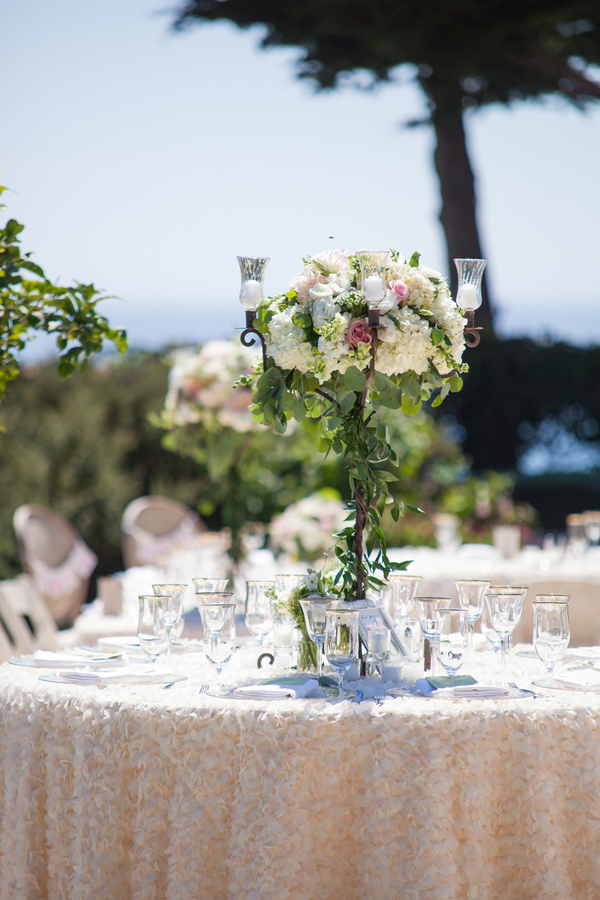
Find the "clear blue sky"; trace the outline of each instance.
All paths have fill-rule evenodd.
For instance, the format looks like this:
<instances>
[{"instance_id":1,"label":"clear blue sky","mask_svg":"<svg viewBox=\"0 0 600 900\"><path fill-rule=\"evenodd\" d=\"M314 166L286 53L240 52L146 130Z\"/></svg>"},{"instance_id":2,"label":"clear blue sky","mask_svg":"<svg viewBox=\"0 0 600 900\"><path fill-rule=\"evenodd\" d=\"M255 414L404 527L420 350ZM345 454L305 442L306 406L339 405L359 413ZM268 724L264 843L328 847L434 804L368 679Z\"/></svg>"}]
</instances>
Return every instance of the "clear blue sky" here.
<instances>
[{"instance_id":1,"label":"clear blue sky","mask_svg":"<svg viewBox=\"0 0 600 900\"><path fill-rule=\"evenodd\" d=\"M12 189L5 197L9 213L26 225L22 244L54 279L91 282L117 297L101 307L113 324L127 326L132 344L161 346L168 340L195 342L230 334L242 322L236 254L271 256L265 285L270 293L283 289L301 267L302 256L332 246L353 250L369 246L395 247L407 255L418 249L427 263L446 271L443 237L437 218L440 197L432 160L432 135L426 130L402 130L400 124L423 111L422 96L401 71L398 83L367 94L350 89L325 95L294 79L292 50L258 51L259 28L244 33L222 23L173 34L162 0L5 0L0 8L4 115L0 130L0 180ZM478 186L480 228L501 328L507 333L542 334L600 344L600 228L600 107L584 115L553 101L479 112L468 121L468 138Z\"/></svg>"}]
</instances>

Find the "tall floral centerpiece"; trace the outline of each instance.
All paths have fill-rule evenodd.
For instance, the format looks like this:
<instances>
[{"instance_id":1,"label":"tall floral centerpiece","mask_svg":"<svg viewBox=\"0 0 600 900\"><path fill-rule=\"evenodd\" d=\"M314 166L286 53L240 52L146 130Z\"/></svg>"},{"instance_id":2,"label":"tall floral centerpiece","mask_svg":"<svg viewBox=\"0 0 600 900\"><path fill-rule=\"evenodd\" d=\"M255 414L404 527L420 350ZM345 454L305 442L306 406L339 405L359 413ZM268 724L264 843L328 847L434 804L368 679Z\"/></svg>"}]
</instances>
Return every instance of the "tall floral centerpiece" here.
<instances>
[{"instance_id":1,"label":"tall floral centerpiece","mask_svg":"<svg viewBox=\"0 0 600 900\"><path fill-rule=\"evenodd\" d=\"M418 252L407 261L396 251L365 251L349 255L333 249L304 259L304 266L284 293L264 298L262 284L267 260L239 259L242 270L241 301L246 307L246 327L241 340L246 344L258 335L263 345L263 367L240 381L252 389L251 413L254 420L284 434L291 419L314 418L318 423L318 450L336 453L347 460L352 496L345 525L334 536L338 568L332 586L346 600L364 598L369 588L378 589L396 566L388 561L385 537L379 523L386 504L390 504L392 517L397 521L403 511L403 504L393 498L388 487L397 479L397 458L380 415L384 409L400 409L409 416L417 412L425 400L437 407L450 391L461 390L466 325L478 342L472 311L480 301L480 271L474 280L468 265L460 284L469 282L462 310L468 309L467 320L453 299L444 276L421 264Z\"/></svg>"}]
</instances>

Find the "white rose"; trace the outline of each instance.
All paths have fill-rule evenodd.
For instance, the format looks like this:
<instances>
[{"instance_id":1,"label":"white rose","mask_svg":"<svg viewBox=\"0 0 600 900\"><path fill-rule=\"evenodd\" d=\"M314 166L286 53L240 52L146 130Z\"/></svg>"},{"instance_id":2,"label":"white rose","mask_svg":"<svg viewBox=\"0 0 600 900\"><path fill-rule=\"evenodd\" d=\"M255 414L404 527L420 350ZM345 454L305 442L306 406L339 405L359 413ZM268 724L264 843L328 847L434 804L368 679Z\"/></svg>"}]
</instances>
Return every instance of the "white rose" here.
<instances>
[{"instance_id":1,"label":"white rose","mask_svg":"<svg viewBox=\"0 0 600 900\"><path fill-rule=\"evenodd\" d=\"M309 296L313 301L327 299L333 297L333 289L329 284L318 281L309 291Z\"/></svg>"},{"instance_id":2,"label":"white rose","mask_svg":"<svg viewBox=\"0 0 600 900\"><path fill-rule=\"evenodd\" d=\"M330 323L340 311L340 307L332 300L331 294L315 298L312 307L311 313L314 328L318 331L326 325ZM319 285L322 287L327 287L327 285Z\"/></svg>"}]
</instances>

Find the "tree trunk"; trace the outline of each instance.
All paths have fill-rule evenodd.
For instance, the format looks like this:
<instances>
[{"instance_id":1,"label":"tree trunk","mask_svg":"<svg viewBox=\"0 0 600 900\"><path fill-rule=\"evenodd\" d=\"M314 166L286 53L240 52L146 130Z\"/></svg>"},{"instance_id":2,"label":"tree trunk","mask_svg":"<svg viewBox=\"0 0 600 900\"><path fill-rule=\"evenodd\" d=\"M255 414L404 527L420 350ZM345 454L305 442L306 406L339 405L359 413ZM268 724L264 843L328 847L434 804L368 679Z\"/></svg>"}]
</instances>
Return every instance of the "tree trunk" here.
<instances>
[{"instance_id":1,"label":"tree trunk","mask_svg":"<svg viewBox=\"0 0 600 900\"><path fill-rule=\"evenodd\" d=\"M483 258L477 227L475 211L475 191L474 178L467 152L463 118L462 95L455 83L438 80L433 76L422 81L423 88L433 104L431 119L436 134L436 147L434 157L436 171L439 179L442 199L442 205L439 218L445 233L452 294L456 297L457 275L453 259L458 258ZM493 314L484 276L482 296L484 301L475 316L475 324L493 331Z\"/></svg>"}]
</instances>

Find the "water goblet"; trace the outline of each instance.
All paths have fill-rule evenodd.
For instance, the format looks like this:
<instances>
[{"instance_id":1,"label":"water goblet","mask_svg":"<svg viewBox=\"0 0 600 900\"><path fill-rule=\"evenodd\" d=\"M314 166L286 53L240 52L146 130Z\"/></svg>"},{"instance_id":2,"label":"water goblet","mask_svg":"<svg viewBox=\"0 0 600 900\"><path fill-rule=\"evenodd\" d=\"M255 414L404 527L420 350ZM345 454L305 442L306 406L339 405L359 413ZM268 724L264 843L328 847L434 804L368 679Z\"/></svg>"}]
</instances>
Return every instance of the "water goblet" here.
<instances>
[{"instance_id":1,"label":"water goblet","mask_svg":"<svg viewBox=\"0 0 600 900\"><path fill-rule=\"evenodd\" d=\"M480 624L482 633L494 650L495 655L501 648L502 642L500 637L493 627L489 605L484 602Z\"/></svg>"},{"instance_id":2,"label":"water goblet","mask_svg":"<svg viewBox=\"0 0 600 900\"><path fill-rule=\"evenodd\" d=\"M401 629L405 628L405 623L413 609L416 593L422 578L421 576L393 574L389 577L388 582L384 590L384 597L388 601L390 610L395 620Z\"/></svg>"},{"instance_id":3,"label":"water goblet","mask_svg":"<svg viewBox=\"0 0 600 900\"><path fill-rule=\"evenodd\" d=\"M160 613L160 607L165 598L152 595L139 595L139 611L137 632L140 647L153 664L159 656L168 648L169 640L165 623Z\"/></svg>"},{"instance_id":4,"label":"water goblet","mask_svg":"<svg viewBox=\"0 0 600 900\"><path fill-rule=\"evenodd\" d=\"M570 631L568 607L569 595L536 595L536 599L532 604L534 611L533 634L533 645L538 658L545 663L548 669L548 679L533 681L535 685L548 688L557 687L554 678L554 668L562 659L568 646L570 638Z\"/></svg>"},{"instance_id":5,"label":"water goblet","mask_svg":"<svg viewBox=\"0 0 600 900\"><path fill-rule=\"evenodd\" d=\"M317 645L317 679L320 687L312 693L313 697L325 698L333 696L336 692L321 685L323 657L323 650L326 634L326 613L332 602L332 598L325 597L303 598L300 601L308 634L311 640Z\"/></svg>"},{"instance_id":6,"label":"water goblet","mask_svg":"<svg viewBox=\"0 0 600 900\"><path fill-rule=\"evenodd\" d=\"M482 614L484 602L484 592L491 586L489 581L473 579L455 580L460 607L466 611L470 630L469 640L471 649L474 643L474 629L476 621Z\"/></svg>"},{"instance_id":7,"label":"water goblet","mask_svg":"<svg viewBox=\"0 0 600 900\"><path fill-rule=\"evenodd\" d=\"M419 620L422 632L426 643L425 656L425 671L429 670L433 677L435 668L435 655L433 650L440 626L440 621L437 616L437 610L447 608L451 602L450 598L428 597L423 598L416 598L419 614Z\"/></svg>"},{"instance_id":8,"label":"water goblet","mask_svg":"<svg viewBox=\"0 0 600 900\"><path fill-rule=\"evenodd\" d=\"M207 577L193 577L192 582L195 593L222 593L227 591L229 579L225 578Z\"/></svg>"},{"instance_id":9,"label":"water goblet","mask_svg":"<svg viewBox=\"0 0 600 900\"><path fill-rule=\"evenodd\" d=\"M358 657L359 635L358 627L360 611L356 610L339 609L330 607L326 612L325 653L329 662L336 671L338 678L338 692L335 698L341 698L354 696L356 692L343 687L343 675L354 663Z\"/></svg>"},{"instance_id":10,"label":"water goblet","mask_svg":"<svg viewBox=\"0 0 600 900\"><path fill-rule=\"evenodd\" d=\"M248 581L245 605L245 623L247 628L258 641L261 648L267 636L272 632L274 623L273 594L275 583L271 581Z\"/></svg>"},{"instance_id":11,"label":"water goblet","mask_svg":"<svg viewBox=\"0 0 600 900\"><path fill-rule=\"evenodd\" d=\"M235 649L236 634L235 617L235 603L210 603L202 604L201 610L203 630L203 649L206 657L216 669L216 683L211 686L209 692L211 696L224 697L229 695L229 691L221 682L221 673L224 666L231 658Z\"/></svg>"},{"instance_id":12,"label":"water goblet","mask_svg":"<svg viewBox=\"0 0 600 900\"><path fill-rule=\"evenodd\" d=\"M438 635L434 645L434 653L448 675L455 674L462 665L469 647L469 640L470 626L467 613L464 609L454 608L437 609L437 615L440 625Z\"/></svg>"},{"instance_id":13,"label":"water goblet","mask_svg":"<svg viewBox=\"0 0 600 900\"><path fill-rule=\"evenodd\" d=\"M508 651L508 641L521 616L525 594L528 589L519 587L513 588L507 586L498 588L494 587L487 590L485 594L485 602L489 607L490 620L494 629L501 638L502 666L502 685L507 686L506 666Z\"/></svg>"},{"instance_id":14,"label":"water goblet","mask_svg":"<svg viewBox=\"0 0 600 900\"><path fill-rule=\"evenodd\" d=\"M170 664L171 654L171 649L173 641L179 637L183 630L183 601L185 593L187 589L187 584L154 584L153 587L154 596L161 596L164 602L161 605L160 614L164 620L167 631L169 642L167 650L167 660Z\"/></svg>"}]
</instances>

